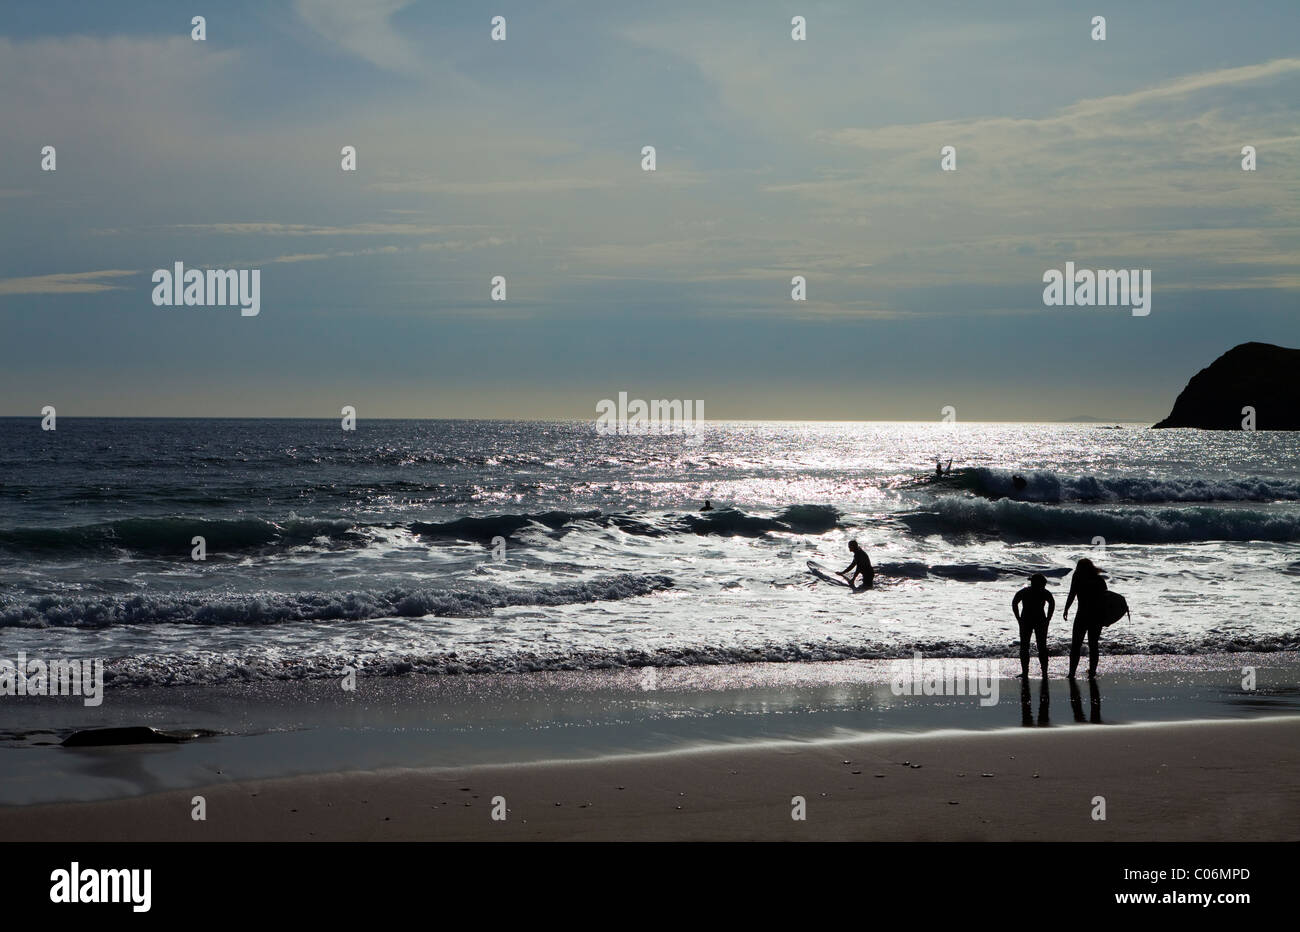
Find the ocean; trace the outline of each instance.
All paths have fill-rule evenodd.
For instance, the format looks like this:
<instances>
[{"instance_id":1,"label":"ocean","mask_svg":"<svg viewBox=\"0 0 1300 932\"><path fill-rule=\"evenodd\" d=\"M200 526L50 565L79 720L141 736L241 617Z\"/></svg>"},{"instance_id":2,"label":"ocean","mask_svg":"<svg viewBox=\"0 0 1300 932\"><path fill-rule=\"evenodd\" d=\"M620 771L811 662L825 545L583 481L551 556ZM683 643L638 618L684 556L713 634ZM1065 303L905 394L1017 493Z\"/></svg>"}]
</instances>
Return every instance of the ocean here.
<instances>
[{"instance_id":1,"label":"ocean","mask_svg":"<svg viewBox=\"0 0 1300 932\"><path fill-rule=\"evenodd\" d=\"M1044 572L1059 602L1050 641L1069 639L1059 615L1075 560L1089 555L1128 600L1133 615L1105 631L1102 654L1151 656L1300 648L1300 436L1288 433L1149 430L1145 425L709 422L696 435L608 435L589 422L362 420L349 432L337 420L63 419L49 432L35 419L0 419L0 622L5 656L103 658L107 690L332 678L352 669L361 677L592 670L913 656L1014 657L1017 634L1009 604L1030 573ZM859 594L815 580L804 567L809 559L842 568L850 538L863 543L877 569L876 589ZM952 459L951 475L935 479L934 458Z\"/></svg>"}]
</instances>

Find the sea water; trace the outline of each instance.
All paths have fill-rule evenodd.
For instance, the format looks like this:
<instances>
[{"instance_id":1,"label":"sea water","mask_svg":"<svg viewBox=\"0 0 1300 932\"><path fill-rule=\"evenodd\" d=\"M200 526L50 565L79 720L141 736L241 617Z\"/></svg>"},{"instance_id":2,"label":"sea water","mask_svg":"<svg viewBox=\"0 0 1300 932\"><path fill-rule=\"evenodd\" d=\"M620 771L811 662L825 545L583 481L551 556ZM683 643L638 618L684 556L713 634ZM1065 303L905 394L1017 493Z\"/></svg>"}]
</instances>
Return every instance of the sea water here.
<instances>
[{"instance_id":1,"label":"sea water","mask_svg":"<svg viewBox=\"0 0 1300 932\"><path fill-rule=\"evenodd\" d=\"M914 656L1015 656L1011 597L1032 572L1046 573L1061 610L1075 560L1090 556L1128 601L1133 615L1105 631L1106 652L1151 654L1293 650L1300 646L1300 434L1155 430L1142 425L709 422L691 435L610 435L588 422L366 421L345 432L335 420L63 419L49 432L35 419L0 419L0 626L5 656L103 658L109 689L361 676L593 669ZM877 567L876 589L859 594L814 580L804 563L849 564L848 540L860 541ZM935 478L934 458L953 461L950 476ZM1056 620L1053 644L1069 634Z\"/></svg>"}]
</instances>

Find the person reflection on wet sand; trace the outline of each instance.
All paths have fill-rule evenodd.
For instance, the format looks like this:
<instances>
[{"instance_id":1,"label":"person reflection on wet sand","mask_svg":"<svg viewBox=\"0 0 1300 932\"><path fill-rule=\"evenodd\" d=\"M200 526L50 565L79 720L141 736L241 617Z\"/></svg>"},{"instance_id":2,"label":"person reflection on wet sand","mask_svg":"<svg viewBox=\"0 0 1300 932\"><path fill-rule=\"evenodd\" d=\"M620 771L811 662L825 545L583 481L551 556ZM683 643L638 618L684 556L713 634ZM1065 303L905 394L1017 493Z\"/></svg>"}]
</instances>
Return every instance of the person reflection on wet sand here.
<instances>
[{"instance_id":1,"label":"person reflection on wet sand","mask_svg":"<svg viewBox=\"0 0 1300 932\"><path fill-rule=\"evenodd\" d=\"M1040 680L1040 688L1037 719L1036 723L1033 712L1031 691L1028 679L1022 680L1021 685L1021 697L1022 725L1026 727L1045 727L1050 726L1050 693L1049 680L1045 677Z\"/></svg>"},{"instance_id":2,"label":"person reflection on wet sand","mask_svg":"<svg viewBox=\"0 0 1300 932\"><path fill-rule=\"evenodd\" d=\"M1083 709L1081 693L1076 680L1070 678L1071 704L1075 721L1081 723L1089 722L1095 724L1102 724L1100 691L1096 679L1089 679L1090 706L1089 715L1085 720Z\"/></svg>"}]
</instances>

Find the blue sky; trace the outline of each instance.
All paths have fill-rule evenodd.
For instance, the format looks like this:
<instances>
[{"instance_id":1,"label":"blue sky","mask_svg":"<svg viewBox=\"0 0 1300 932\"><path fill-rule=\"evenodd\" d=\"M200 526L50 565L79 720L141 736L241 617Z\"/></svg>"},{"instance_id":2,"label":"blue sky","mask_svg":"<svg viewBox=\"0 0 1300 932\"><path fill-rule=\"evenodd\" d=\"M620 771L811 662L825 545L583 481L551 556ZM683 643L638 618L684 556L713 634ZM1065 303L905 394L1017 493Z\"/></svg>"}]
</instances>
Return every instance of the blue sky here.
<instances>
[{"instance_id":1,"label":"blue sky","mask_svg":"<svg viewBox=\"0 0 1300 932\"><path fill-rule=\"evenodd\" d=\"M7 3L0 24L0 414L165 415L332 416L349 403L363 416L592 417L599 398L702 398L709 418L937 419L946 404L963 420L1162 417L1189 376L1231 346L1251 339L1300 346L1300 6L1295 3L1064 3L445 3L318 0L278 3L46 3ZM1152 269L1152 314L1136 319L1124 308L1045 308L1042 273L1071 260L1082 267ZM153 306L151 273L179 261L190 267L262 269L262 313L246 319L234 308ZM341 146L357 146L358 172L340 171ZM957 147L957 172L938 170L942 145ZM808 301L790 301L792 275L808 277ZM488 300L493 275L507 277L508 301ZM1242 145L1258 148L1258 171L1240 171ZM507 41L489 41L491 16L506 16ZM207 41L190 40L192 14L207 16ZM807 17L808 41L791 41L790 18ZM640 171L643 145L657 147L657 172ZM1092 15L1107 16L1107 41L1090 39ZM39 170L44 145L57 147L57 172Z\"/></svg>"}]
</instances>

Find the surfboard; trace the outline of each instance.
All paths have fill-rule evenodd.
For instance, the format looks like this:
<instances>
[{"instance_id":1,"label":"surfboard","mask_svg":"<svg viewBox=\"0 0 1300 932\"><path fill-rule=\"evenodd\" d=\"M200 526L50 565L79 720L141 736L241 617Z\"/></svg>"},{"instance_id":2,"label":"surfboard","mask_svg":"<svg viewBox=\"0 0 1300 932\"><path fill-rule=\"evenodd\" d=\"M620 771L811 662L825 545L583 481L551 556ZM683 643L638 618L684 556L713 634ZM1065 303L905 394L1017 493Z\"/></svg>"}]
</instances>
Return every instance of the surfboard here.
<instances>
[{"instance_id":1,"label":"surfboard","mask_svg":"<svg viewBox=\"0 0 1300 932\"><path fill-rule=\"evenodd\" d=\"M1107 590L1104 595L1102 614L1103 618L1102 625L1107 626L1115 623L1130 612L1125 598L1119 593Z\"/></svg>"},{"instance_id":2,"label":"surfboard","mask_svg":"<svg viewBox=\"0 0 1300 932\"><path fill-rule=\"evenodd\" d=\"M806 565L810 573L822 580L845 588L849 588L848 582L842 577L834 573L834 571L815 561L809 560Z\"/></svg>"},{"instance_id":3,"label":"surfboard","mask_svg":"<svg viewBox=\"0 0 1300 932\"><path fill-rule=\"evenodd\" d=\"M815 561L808 560L807 565L809 572L819 579L844 588L849 588L854 594L869 591L872 586L861 585L850 587L846 579L827 567Z\"/></svg>"}]
</instances>

